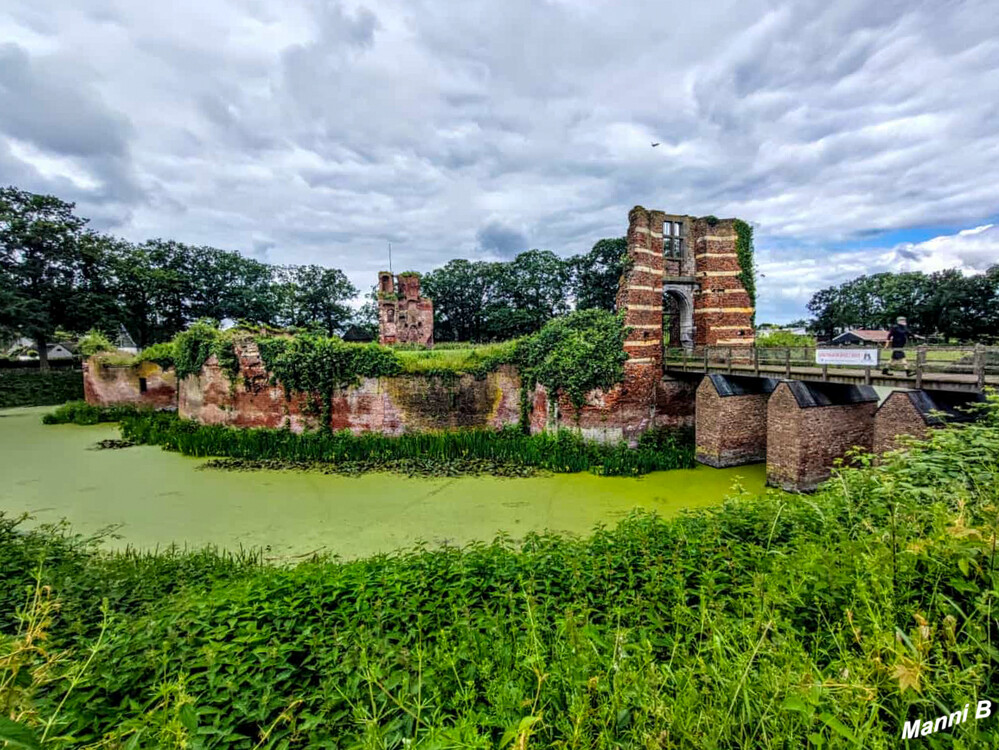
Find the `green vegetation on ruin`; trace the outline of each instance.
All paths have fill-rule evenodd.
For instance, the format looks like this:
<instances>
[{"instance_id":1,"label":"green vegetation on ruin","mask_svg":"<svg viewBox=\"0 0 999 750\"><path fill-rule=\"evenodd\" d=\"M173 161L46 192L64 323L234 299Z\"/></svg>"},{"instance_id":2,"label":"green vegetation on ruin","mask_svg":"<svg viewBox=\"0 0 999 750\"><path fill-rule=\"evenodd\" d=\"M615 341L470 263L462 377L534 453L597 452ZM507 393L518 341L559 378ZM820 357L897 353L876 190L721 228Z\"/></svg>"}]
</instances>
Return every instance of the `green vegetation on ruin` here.
<instances>
[{"instance_id":1,"label":"green vegetation on ruin","mask_svg":"<svg viewBox=\"0 0 999 750\"><path fill-rule=\"evenodd\" d=\"M254 340L273 381L285 387L289 394L308 394L311 411L322 417L321 424L328 424L330 398L338 392L365 377L395 376L400 374L449 378L467 375L482 377L505 364L515 365L522 377L525 427L530 393L539 382L552 394L566 394L577 410L584 404L586 393L597 388L609 388L623 380L625 355L623 345L626 333L622 317L599 309L584 309L551 320L533 335L514 340L479 345L442 344L435 348L349 343L339 338L307 333L255 336L244 327L222 331L210 321L198 321L170 342L155 345L136 355L114 352L100 352L100 362L110 365L131 365L146 361L174 367L179 380L198 373L213 354L236 388L239 364L234 345L239 339Z\"/></svg>"},{"instance_id":2,"label":"green vegetation on ruin","mask_svg":"<svg viewBox=\"0 0 999 750\"><path fill-rule=\"evenodd\" d=\"M751 307L756 308L756 272L754 255L753 230L751 225L740 219L736 219L733 223L737 235L736 244L737 259L740 267L740 273L737 277L749 296Z\"/></svg>"},{"instance_id":3,"label":"green vegetation on ruin","mask_svg":"<svg viewBox=\"0 0 999 750\"><path fill-rule=\"evenodd\" d=\"M348 562L318 557L291 566L273 567L251 554L235 556L208 551L110 554L64 528L28 528L7 517L0 524L0 701L19 726L54 749L100 743L106 747L210 748L401 747L683 747L698 748L899 747L904 722L937 716L996 693L994 604L999 582L994 549L999 520L999 404L993 399L982 422L935 431L928 441L878 462L841 470L814 495L738 495L721 506L668 520L640 514L582 540L547 533L433 550L424 548ZM927 741L957 748L992 747L999 739L995 721L973 719Z\"/></svg>"},{"instance_id":4,"label":"green vegetation on ruin","mask_svg":"<svg viewBox=\"0 0 999 750\"><path fill-rule=\"evenodd\" d=\"M402 364L402 373L427 376L470 375L481 377L504 364L512 364L516 362L517 340L479 345L455 345L449 346L439 345L431 349L394 349Z\"/></svg>"}]
</instances>

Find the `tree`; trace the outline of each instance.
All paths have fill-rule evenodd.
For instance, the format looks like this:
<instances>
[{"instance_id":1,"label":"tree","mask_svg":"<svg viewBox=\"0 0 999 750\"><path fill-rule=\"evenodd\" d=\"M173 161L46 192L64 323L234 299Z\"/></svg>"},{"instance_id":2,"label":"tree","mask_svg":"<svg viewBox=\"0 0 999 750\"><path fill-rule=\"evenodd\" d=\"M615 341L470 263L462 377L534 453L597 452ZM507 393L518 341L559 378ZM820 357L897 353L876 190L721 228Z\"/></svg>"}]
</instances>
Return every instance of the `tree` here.
<instances>
[{"instance_id":1,"label":"tree","mask_svg":"<svg viewBox=\"0 0 999 750\"><path fill-rule=\"evenodd\" d=\"M288 266L280 269L272 290L277 317L283 324L304 327L321 328L329 337L339 333L350 323L352 312L347 302L358 294L358 290L339 269L330 269L315 265L302 266Z\"/></svg>"},{"instance_id":2,"label":"tree","mask_svg":"<svg viewBox=\"0 0 999 750\"><path fill-rule=\"evenodd\" d=\"M568 294L570 286L568 263L552 252L533 249L517 255L512 262L496 265L495 295L486 308L486 321L484 327L487 337L494 339L517 337L535 332L551 319L568 311Z\"/></svg>"},{"instance_id":3,"label":"tree","mask_svg":"<svg viewBox=\"0 0 999 750\"><path fill-rule=\"evenodd\" d=\"M900 316L906 316L910 327L915 333L965 341L979 341L994 338L999 328L999 271L967 276L955 268L927 275L920 272L884 273L859 277L838 286L824 289L814 294L807 307L815 315L814 330L829 335L847 328L887 328Z\"/></svg>"},{"instance_id":4,"label":"tree","mask_svg":"<svg viewBox=\"0 0 999 750\"><path fill-rule=\"evenodd\" d=\"M624 271L627 255L627 238L600 239L588 253L569 258L568 264L572 274L572 285L576 309L601 309L614 311L620 279Z\"/></svg>"},{"instance_id":5,"label":"tree","mask_svg":"<svg viewBox=\"0 0 999 750\"><path fill-rule=\"evenodd\" d=\"M482 341L485 336L486 309L494 300L498 264L479 261L458 259L450 261L442 267L425 274L421 280L421 290L424 295L433 300L435 320L435 339L439 341Z\"/></svg>"},{"instance_id":6,"label":"tree","mask_svg":"<svg viewBox=\"0 0 999 750\"><path fill-rule=\"evenodd\" d=\"M48 370L47 346L57 326L74 327L67 324L67 312L72 303L79 266L79 239L87 220L74 216L75 205L51 196L35 194L12 187L0 188L0 279L6 288L0 298L6 308L1 316L19 333L34 338L42 370Z\"/></svg>"}]
</instances>

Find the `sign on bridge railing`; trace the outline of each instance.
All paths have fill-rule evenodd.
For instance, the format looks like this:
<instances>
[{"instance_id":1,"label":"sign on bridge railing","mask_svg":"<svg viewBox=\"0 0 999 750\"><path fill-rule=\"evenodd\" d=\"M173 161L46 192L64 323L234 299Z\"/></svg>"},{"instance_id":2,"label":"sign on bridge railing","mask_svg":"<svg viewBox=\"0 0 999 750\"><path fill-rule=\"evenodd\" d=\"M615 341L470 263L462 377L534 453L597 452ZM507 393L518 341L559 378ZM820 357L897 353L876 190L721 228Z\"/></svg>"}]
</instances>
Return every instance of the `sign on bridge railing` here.
<instances>
[{"instance_id":1,"label":"sign on bridge railing","mask_svg":"<svg viewBox=\"0 0 999 750\"><path fill-rule=\"evenodd\" d=\"M877 366L879 362L879 349L866 348L862 349L834 348L816 348L815 359L816 363L822 365L843 365L866 366Z\"/></svg>"}]
</instances>

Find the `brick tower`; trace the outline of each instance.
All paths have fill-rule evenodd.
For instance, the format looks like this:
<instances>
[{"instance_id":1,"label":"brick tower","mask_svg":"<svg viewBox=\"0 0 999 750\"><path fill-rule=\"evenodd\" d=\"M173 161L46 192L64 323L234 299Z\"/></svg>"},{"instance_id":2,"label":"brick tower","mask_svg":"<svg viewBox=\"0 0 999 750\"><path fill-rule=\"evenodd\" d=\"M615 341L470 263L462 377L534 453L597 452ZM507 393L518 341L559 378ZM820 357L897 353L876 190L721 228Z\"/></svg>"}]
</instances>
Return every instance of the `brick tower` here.
<instances>
[{"instance_id":1,"label":"brick tower","mask_svg":"<svg viewBox=\"0 0 999 750\"><path fill-rule=\"evenodd\" d=\"M618 309L625 311L625 322L632 330L625 345L631 367L648 367L661 372L664 336L670 348L701 346L750 346L754 343L753 304L739 277L742 272L736 248L738 236L734 219L699 218L653 211L637 206L629 214L628 246L629 266L621 280L617 300Z\"/></svg>"},{"instance_id":2,"label":"brick tower","mask_svg":"<svg viewBox=\"0 0 999 750\"><path fill-rule=\"evenodd\" d=\"M379 275L378 299L379 317L379 344L412 343L433 347L433 305L431 300L420 295L420 275L410 272L405 272L395 277L389 272L383 270Z\"/></svg>"}]
</instances>

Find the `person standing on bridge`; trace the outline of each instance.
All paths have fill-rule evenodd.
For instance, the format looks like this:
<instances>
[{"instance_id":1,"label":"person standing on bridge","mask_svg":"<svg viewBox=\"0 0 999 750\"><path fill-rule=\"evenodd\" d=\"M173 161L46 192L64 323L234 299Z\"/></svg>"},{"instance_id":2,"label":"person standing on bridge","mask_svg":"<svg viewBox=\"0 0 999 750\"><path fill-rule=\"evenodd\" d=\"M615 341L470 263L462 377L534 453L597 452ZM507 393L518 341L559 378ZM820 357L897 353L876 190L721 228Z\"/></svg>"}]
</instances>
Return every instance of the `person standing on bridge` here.
<instances>
[{"instance_id":1,"label":"person standing on bridge","mask_svg":"<svg viewBox=\"0 0 999 750\"><path fill-rule=\"evenodd\" d=\"M905 348L911 335L907 326L907 319L902 316L897 318L896 325L892 326L888 332L884 347L885 349L892 348L891 366L894 368L899 365L905 369L905 376L911 375L906 358ZM891 374L887 366L882 370L882 374L887 375Z\"/></svg>"}]
</instances>

